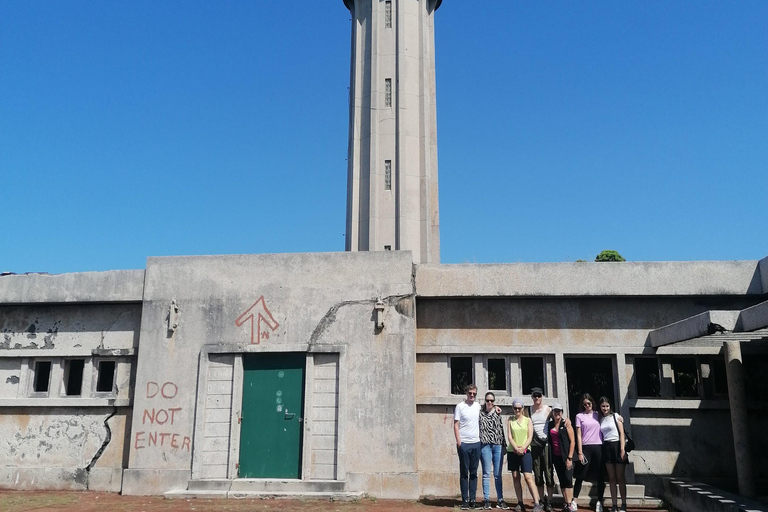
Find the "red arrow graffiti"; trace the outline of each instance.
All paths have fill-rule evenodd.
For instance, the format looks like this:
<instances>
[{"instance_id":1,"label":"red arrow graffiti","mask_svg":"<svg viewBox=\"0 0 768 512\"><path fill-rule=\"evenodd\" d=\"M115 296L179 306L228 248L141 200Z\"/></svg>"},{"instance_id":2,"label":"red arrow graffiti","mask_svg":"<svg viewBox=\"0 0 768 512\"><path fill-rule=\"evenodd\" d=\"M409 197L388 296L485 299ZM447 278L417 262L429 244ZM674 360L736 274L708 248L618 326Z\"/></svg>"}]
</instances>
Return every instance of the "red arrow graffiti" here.
<instances>
[{"instance_id":1,"label":"red arrow graffiti","mask_svg":"<svg viewBox=\"0 0 768 512\"><path fill-rule=\"evenodd\" d=\"M266 306L264 297L262 295L257 301L238 317L235 323L240 328L246 321L250 320L251 330L251 344L259 344L262 338L269 339L269 331L262 331L262 320L274 332L279 326ZM254 319L256 324L254 327Z\"/></svg>"}]
</instances>

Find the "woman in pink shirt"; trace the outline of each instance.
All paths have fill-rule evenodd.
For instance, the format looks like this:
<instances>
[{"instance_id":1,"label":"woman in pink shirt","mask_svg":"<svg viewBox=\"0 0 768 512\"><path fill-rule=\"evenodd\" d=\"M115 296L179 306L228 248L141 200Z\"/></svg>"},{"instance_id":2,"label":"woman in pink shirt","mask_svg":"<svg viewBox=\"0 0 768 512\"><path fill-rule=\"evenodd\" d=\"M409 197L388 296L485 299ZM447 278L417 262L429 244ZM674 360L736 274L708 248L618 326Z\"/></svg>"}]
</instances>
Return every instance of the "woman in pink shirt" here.
<instances>
[{"instance_id":1,"label":"woman in pink shirt","mask_svg":"<svg viewBox=\"0 0 768 512\"><path fill-rule=\"evenodd\" d=\"M588 393L581 396L580 404L582 412L576 415L576 441L578 458L580 462L580 466L576 474L574 489L574 499L571 510L575 510L575 504L580 492L583 482L591 466L597 473L598 500L594 512L602 512L602 502L604 497L605 485L602 460L602 434L598 414L594 409L594 400Z\"/></svg>"}]
</instances>

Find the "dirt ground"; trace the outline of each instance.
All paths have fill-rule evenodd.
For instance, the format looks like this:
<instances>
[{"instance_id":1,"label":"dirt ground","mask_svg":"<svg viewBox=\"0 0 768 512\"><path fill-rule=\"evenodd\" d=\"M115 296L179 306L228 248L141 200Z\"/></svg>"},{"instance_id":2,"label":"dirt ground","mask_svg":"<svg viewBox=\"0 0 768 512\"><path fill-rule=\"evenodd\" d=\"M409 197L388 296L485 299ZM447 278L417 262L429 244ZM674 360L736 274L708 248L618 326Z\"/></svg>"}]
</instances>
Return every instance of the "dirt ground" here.
<instances>
[{"instance_id":1,"label":"dirt ground","mask_svg":"<svg viewBox=\"0 0 768 512\"><path fill-rule=\"evenodd\" d=\"M354 501L304 500L280 499L165 499L161 497L149 497L123 496L111 493L77 492L4 491L0 491L0 512L20 512L25 511L48 512L183 512L191 511L200 512L372 512L427 512L441 510L451 510L454 506L454 502L447 500L438 500L427 502L363 499Z\"/></svg>"},{"instance_id":2,"label":"dirt ground","mask_svg":"<svg viewBox=\"0 0 768 512\"><path fill-rule=\"evenodd\" d=\"M26 511L49 512L259 512L433 512L453 510L459 512L458 502L445 499L414 501L380 500L369 498L351 501L276 499L168 499L159 496L149 497L127 496L111 493L48 491L0 491L0 512L21 512ZM630 512L649 512L648 509L630 509ZM579 509L586 512L590 509Z\"/></svg>"}]
</instances>

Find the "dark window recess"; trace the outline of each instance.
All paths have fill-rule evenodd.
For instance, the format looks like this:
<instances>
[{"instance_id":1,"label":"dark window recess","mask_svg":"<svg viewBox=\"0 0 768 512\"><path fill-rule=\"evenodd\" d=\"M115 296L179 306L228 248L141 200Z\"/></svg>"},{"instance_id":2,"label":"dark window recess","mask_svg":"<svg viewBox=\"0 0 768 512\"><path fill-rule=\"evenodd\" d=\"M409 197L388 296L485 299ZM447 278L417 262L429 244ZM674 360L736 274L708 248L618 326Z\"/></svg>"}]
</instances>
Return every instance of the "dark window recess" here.
<instances>
[{"instance_id":1,"label":"dark window recess","mask_svg":"<svg viewBox=\"0 0 768 512\"><path fill-rule=\"evenodd\" d=\"M648 357L646 358L635 358L634 363L634 370L637 393L637 397L661 397L660 386L660 375L658 359L654 357Z\"/></svg>"},{"instance_id":2,"label":"dark window recess","mask_svg":"<svg viewBox=\"0 0 768 512\"><path fill-rule=\"evenodd\" d=\"M473 376L473 361L472 357L450 357L451 375L451 394L457 395L461 395L465 394L465 387L473 382L472 378Z\"/></svg>"},{"instance_id":3,"label":"dark window recess","mask_svg":"<svg viewBox=\"0 0 768 512\"><path fill-rule=\"evenodd\" d=\"M689 398L699 398L699 380L696 361L695 358L675 358L672 363L675 382L675 393L676 397Z\"/></svg>"},{"instance_id":4,"label":"dark window recess","mask_svg":"<svg viewBox=\"0 0 768 512\"><path fill-rule=\"evenodd\" d=\"M743 371L746 397L749 402L764 402L768 400L768 379L765 378L768 373L768 356L759 354L749 353L743 354Z\"/></svg>"},{"instance_id":5,"label":"dark window recess","mask_svg":"<svg viewBox=\"0 0 768 512\"><path fill-rule=\"evenodd\" d=\"M65 394L68 396L78 396L82 394L82 386L85 361L81 359L75 360L66 360L64 377L65 381Z\"/></svg>"},{"instance_id":6,"label":"dark window recess","mask_svg":"<svg viewBox=\"0 0 768 512\"><path fill-rule=\"evenodd\" d=\"M35 369L33 387L33 391L39 393L45 393L49 391L51 367L51 361L37 361L35 364Z\"/></svg>"},{"instance_id":7,"label":"dark window recess","mask_svg":"<svg viewBox=\"0 0 768 512\"><path fill-rule=\"evenodd\" d=\"M718 395L727 395L728 391L726 368L724 358L718 358L710 360L710 375L713 380L713 385L714 393Z\"/></svg>"},{"instance_id":8,"label":"dark window recess","mask_svg":"<svg viewBox=\"0 0 768 512\"><path fill-rule=\"evenodd\" d=\"M506 374L507 364L505 358L494 358L492 359L488 359L488 374L489 390L496 390L507 391L507 372Z\"/></svg>"},{"instance_id":9,"label":"dark window recess","mask_svg":"<svg viewBox=\"0 0 768 512\"><path fill-rule=\"evenodd\" d=\"M522 392L526 395L530 394L533 387L539 387L546 391L544 384L545 383L544 374L544 361L543 357L520 357L520 364L522 379Z\"/></svg>"},{"instance_id":10,"label":"dark window recess","mask_svg":"<svg viewBox=\"0 0 768 512\"><path fill-rule=\"evenodd\" d=\"M98 376L96 388L96 392L112 392L113 390L115 371L115 361L100 361L98 367Z\"/></svg>"}]
</instances>

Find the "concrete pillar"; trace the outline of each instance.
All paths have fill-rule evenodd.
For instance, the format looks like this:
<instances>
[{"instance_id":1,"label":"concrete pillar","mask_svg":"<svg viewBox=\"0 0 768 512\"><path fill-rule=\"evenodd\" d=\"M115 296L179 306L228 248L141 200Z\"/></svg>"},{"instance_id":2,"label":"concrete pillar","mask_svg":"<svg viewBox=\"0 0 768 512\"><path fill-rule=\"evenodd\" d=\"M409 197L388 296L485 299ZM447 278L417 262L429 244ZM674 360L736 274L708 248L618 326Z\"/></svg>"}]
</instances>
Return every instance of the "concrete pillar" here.
<instances>
[{"instance_id":1,"label":"concrete pillar","mask_svg":"<svg viewBox=\"0 0 768 512\"><path fill-rule=\"evenodd\" d=\"M747 408L743 375L743 366L740 343L739 341L725 341L724 350L726 362L729 400L738 482L739 494L748 498L756 498L756 493L751 454L749 443Z\"/></svg>"}]
</instances>

